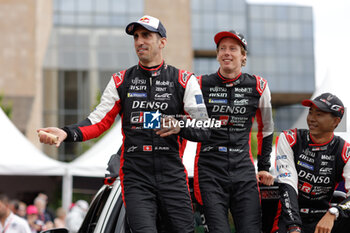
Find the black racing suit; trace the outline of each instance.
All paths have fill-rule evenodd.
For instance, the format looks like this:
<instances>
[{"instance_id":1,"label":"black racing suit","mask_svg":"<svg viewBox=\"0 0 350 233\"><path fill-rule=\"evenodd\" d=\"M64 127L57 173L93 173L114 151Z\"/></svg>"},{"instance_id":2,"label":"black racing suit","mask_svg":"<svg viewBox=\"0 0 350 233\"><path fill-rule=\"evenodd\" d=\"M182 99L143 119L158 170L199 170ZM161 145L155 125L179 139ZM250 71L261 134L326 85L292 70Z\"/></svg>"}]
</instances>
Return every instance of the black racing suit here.
<instances>
[{"instance_id":1,"label":"black racing suit","mask_svg":"<svg viewBox=\"0 0 350 233\"><path fill-rule=\"evenodd\" d=\"M124 202L129 223L133 232L157 232L156 225L156 218L159 213L166 219L172 231L181 233L194 231L193 213L187 179L187 173L182 162L182 137L193 141L204 140L209 137L210 131L203 128L182 128L179 134L162 138L155 133L154 129L148 129L144 127L159 126L159 120L158 115L149 114L158 111L162 114L177 117L178 114L186 114L195 119L208 119L206 110L201 91L195 76L190 73L162 63L159 67L151 68L142 67L140 64L113 75L102 96L101 102L83 123L63 128L68 134L67 141L78 141L87 140L98 136L110 127L118 113L121 115L122 123L123 142L119 175L121 180Z\"/></svg>"},{"instance_id":2,"label":"black racing suit","mask_svg":"<svg viewBox=\"0 0 350 233\"><path fill-rule=\"evenodd\" d=\"M270 166L270 157L273 134L273 124L269 89L266 81L260 77L242 73L234 79L227 79L218 72L213 74L197 77L199 81L207 108L209 117L220 120L222 124L220 128L212 129L210 139L198 144L197 153L195 161L194 180L195 195L198 202L203 205L205 216L210 232L226 233L230 232L228 220L228 208L233 216L237 232L246 233L255 232L260 233L261 227L261 211L255 167L251 151L251 135L252 125L256 116L258 124L258 169L268 171Z\"/></svg>"},{"instance_id":3,"label":"black racing suit","mask_svg":"<svg viewBox=\"0 0 350 233\"><path fill-rule=\"evenodd\" d=\"M350 155L350 144L345 141L340 136L334 136L329 142L322 144L315 144L312 139L307 129L293 129L282 132L278 140L276 159L277 181L279 182L280 198L279 210L277 214L272 232L286 233L289 228L301 227L303 233L313 233L317 224L330 207L330 202L334 191L338 183L345 179L345 187L348 191L350 187L350 162L348 162ZM339 209L340 215L339 220L350 215L350 192L348 192L348 198L335 207ZM338 227L336 223L333 232ZM346 232L344 229L336 232Z\"/></svg>"}]
</instances>

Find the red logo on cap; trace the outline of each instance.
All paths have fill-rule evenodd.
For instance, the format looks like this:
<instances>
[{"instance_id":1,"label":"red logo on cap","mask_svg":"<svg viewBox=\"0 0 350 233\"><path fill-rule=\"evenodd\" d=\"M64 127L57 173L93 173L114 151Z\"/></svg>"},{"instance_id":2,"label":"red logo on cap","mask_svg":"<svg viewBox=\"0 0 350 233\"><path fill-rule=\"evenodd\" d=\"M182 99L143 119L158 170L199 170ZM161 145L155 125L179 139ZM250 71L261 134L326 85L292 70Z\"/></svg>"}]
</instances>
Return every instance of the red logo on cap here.
<instances>
[{"instance_id":1,"label":"red logo on cap","mask_svg":"<svg viewBox=\"0 0 350 233\"><path fill-rule=\"evenodd\" d=\"M139 20L140 22L149 23L150 19L146 17L144 17Z\"/></svg>"}]
</instances>

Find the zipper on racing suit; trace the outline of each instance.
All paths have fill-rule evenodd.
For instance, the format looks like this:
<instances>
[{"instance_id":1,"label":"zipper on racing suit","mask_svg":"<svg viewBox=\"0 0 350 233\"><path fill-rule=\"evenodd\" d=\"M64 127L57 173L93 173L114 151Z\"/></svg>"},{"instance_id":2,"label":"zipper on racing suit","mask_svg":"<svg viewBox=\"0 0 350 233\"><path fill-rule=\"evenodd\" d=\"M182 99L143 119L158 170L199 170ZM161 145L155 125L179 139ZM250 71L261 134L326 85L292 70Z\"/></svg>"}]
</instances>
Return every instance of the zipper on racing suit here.
<instances>
[{"instance_id":1,"label":"zipper on racing suit","mask_svg":"<svg viewBox=\"0 0 350 233\"><path fill-rule=\"evenodd\" d=\"M153 129L148 129L151 130L151 133L152 149L153 165L154 173L157 181L158 179L159 174L158 170L160 162L160 161L157 154L155 150L155 146L154 139L155 141L154 133L155 133ZM153 84L153 79L151 75L149 78L149 84L148 97L148 101L155 101L155 99L152 99L151 96ZM155 111L155 109L149 109L150 113L151 112Z\"/></svg>"}]
</instances>

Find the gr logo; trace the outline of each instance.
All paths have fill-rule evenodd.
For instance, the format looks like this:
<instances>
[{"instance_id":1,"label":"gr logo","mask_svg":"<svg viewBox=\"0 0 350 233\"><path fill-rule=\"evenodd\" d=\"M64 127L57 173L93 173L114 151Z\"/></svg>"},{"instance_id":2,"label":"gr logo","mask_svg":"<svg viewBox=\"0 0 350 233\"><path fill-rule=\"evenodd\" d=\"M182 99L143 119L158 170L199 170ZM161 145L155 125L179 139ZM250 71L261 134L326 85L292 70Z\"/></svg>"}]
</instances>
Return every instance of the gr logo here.
<instances>
[{"instance_id":1,"label":"gr logo","mask_svg":"<svg viewBox=\"0 0 350 233\"><path fill-rule=\"evenodd\" d=\"M144 112L144 118L143 127L146 129L159 129L160 127L161 112L160 114L158 110L157 112Z\"/></svg>"}]
</instances>

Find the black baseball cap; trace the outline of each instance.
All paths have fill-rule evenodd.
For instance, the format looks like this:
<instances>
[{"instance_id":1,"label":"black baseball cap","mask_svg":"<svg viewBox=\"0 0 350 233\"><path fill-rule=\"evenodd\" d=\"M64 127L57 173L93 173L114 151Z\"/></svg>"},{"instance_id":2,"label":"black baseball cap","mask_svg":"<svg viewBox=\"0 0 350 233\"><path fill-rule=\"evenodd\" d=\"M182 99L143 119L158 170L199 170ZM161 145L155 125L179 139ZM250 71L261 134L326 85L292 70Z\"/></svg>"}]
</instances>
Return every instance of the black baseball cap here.
<instances>
[{"instance_id":1,"label":"black baseball cap","mask_svg":"<svg viewBox=\"0 0 350 233\"><path fill-rule=\"evenodd\" d=\"M307 99L302 101L302 105L305 106L310 107L313 105L325 112L329 112L338 117L342 118L344 113L344 106L341 100L336 96L330 93L324 93L319 96L315 98L312 100Z\"/></svg>"},{"instance_id":2,"label":"black baseball cap","mask_svg":"<svg viewBox=\"0 0 350 233\"><path fill-rule=\"evenodd\" d=\"M134 35L135 30L137 25L139 25L152 32L156 32L160 34L161 37L165 37L166 39L166 30L162 23L161 23L159 19L156 18L151 16L146 15L134 22L132 22L126 26L126 33L130 35Z\"/></svg>"},{"instance_id":3,"label":"black baseball cap","mask_svg":"<svg viewBox=\"0 0 350 233\"><path fill-rule=\"evenodd\" d=\"M243 34L240 33L233 30L229 30L231 31L222 31L216 34L214 38L214 40L218 47L220 41L224 38L226 37L230 37L238 40L242 45L245 50L247 50L247 43L246 39L245 39Z\"/></svg>"}]
</instances>

